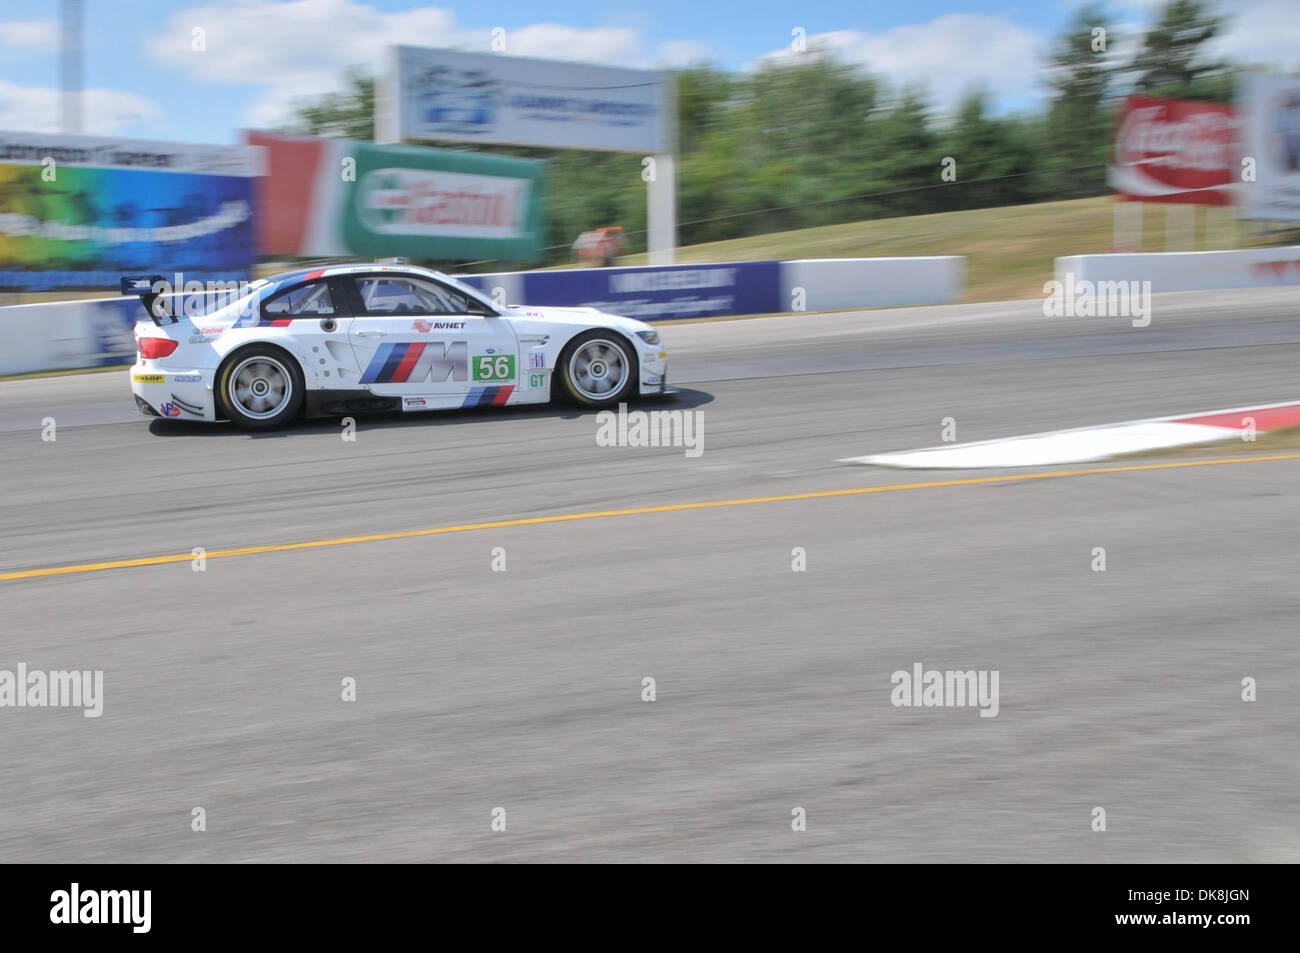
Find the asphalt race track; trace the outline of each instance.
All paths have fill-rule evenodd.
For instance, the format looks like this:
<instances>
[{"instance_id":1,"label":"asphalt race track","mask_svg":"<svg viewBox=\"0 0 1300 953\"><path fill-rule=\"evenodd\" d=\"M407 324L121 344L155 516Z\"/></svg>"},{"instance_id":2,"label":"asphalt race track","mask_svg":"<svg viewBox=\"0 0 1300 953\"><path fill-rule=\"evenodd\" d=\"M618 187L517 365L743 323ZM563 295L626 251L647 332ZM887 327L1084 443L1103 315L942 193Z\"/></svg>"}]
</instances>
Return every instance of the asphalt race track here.
<instances>
[{"instance_id":1,"label":"asphalt race track","mask_svg":"<svg viewBox=\"0 0 1300 953\"><path fill-rule=\"evenodd\" d=\"M678 400L633 407L700 411L705 449L598 447L596 415L562 407L360 419L354 443L331 418L267 436L137 417L123 372L0 383L0 573L181 554L180 562L1 580L4 668L104 670L104 709L97 720L70 709L0 708L0 861L1299 861L1300 697L1297 459L934 485L1030 471L895 471L837 463L843 457L939 444L941 419L954 417L959 441L1300 398L1300 318L1294 289L1158 296L1148 329L1114 318L1043 318L1039 301L665 326ZM891 673L924 667L1000 672L1000 710L894 707ZM793 495L800 499L519 523L532 518ZM513 525L290 549L281 545L501 521ZM190 562L193 548L266 550ZM1241 700L1245 677L1258 680L1258 701ZM190 830L193 808L206 810L206 831ZM791 830L793 808L806 810L807 831ZM342 701L342 679L356 679L356 701ZM1106 572L1093 572L1094 547L1106 549ZM1106 831L1092 831L1094 807L1106 809ZM796 546L806 551L806 572L791 571ZM642 701L643 678L655 678L656 700ZM506 830L491 830L495 807L505 808ZM868 486L883 492L813 496Z\"/></svg>"}]
</instances>

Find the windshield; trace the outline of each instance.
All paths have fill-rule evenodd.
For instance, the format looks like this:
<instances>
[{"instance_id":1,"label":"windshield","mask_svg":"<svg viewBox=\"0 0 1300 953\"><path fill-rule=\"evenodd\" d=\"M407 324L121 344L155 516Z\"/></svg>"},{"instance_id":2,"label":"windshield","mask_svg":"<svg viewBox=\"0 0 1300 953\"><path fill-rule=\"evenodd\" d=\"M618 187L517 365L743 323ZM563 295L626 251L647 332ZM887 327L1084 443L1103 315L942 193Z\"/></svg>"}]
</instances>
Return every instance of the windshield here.
<instances>
[{"instance_id":1,"label":"windshield","mask_svg":"<svg viewBox=\"0 0 1300 953\"><path fill-rule=\"evenodd\" d=\"M495 310L497 306L489 296L479 289L460 281L453 277L442 273L436 273L439 279Z\"/></svg>"}]
</instances>

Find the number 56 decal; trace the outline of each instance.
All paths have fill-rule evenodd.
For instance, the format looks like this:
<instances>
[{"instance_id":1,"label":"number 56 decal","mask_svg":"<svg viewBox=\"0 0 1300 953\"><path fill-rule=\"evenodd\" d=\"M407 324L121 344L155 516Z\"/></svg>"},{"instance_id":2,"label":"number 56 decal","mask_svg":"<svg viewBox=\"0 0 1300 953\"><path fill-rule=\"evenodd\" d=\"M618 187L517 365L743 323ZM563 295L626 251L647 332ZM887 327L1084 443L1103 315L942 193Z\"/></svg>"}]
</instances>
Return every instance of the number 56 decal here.
<instances>
[{"instance_id":1,"label":"number 56 decal","mask_svg":"<svg viewBox=\"0 0 1300 953\"><path fill-rule=\"evenodd\" d=\"M515 355L485 355L475 355L473 362L473 381L488 381L511 380L515 379Z\"/></svg>"}]
</instances>

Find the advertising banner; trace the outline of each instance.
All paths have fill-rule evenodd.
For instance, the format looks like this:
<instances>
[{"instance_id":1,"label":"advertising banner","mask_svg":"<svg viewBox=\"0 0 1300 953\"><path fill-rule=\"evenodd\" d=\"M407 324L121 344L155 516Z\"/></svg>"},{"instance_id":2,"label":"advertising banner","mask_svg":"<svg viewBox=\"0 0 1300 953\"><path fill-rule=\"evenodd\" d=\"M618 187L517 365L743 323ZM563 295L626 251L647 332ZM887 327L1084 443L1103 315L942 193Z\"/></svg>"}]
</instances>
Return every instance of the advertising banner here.
<instances>
[{"instance_id":1,"label":"advertising banner","mask_svg":"<svg viewBox=\"0 0 1300 953\"><path fill-rule=\"evenodd\" d=\"M253 229L253 183L261 171L260 154L254 149L79 136L0 132L0 291L44 291L116 287L121 275L128 272L180 271L197 280L236 280L249 274L256 254Z\"/></svg>"},{"instance_id":2,"label":"advertising banner","mask_svg":"<svg viewBox=\"0 0 1300 953\"><path fill-rule=\"evenodd\" d=\"M652 153L671 151L667 107L668 78L658 72L506 55L399 46L392 48L390 74L380 82L377 122L379 138L389 141L424 139Z\"/></svg>"},{"instance_id":3,"label":"advertising banner","mask_svg":"<svg viewBox=\"0 0 1300 953\"><path fill-rule=\"evenodd\" d=\"M404 146L379 146L358 141L315 139L250 132L246 141L267 149L268 175L258 184L258 247L262 254L307 257L403 257L449 261L465 261L489 258L530 262L540 257L543 237L542 192L543 161Z\"/></svg>"},{"instance_id":4,"label":"advertising banner","mask_svg":"<svg viewBox=\"0 0 1300 953\"><path fill-rule=\"evenodd\" d=\"M1245 182L1240 186L1241 213L1244 218L1263 220L1300 221L1300 78L1252 72L1243 77L1240 87L1243 151L1255 164L1255 180Z\"/></svg>"},{"instance_id":5,"label":"advertising banner","mask_svg":"<svg viewBox=\"0 0 1300 953\"><path fill-rule=\"evenodd\" d=\"M575 269L527 272L514 276L490 275L463 275L459 278L492 295L495 287L503 287L506 303L546 306L592 307L605 312L647 321L738 314L759 314L788 310L781 298L781 262L743 262L739 263L625 268ZM505 277L518 279L507 286Z\"/></svg>"},{"instance_id":6,"label":"advertising banner","mask_svg":"<svg viewBox=\"0 0 1300 953\"><path fill-rule=\"evenodd\" d=\"M1235 183L1239 180L1240 158L1236 133L1236 112L1232 106L1205 102L1174 100L1134 95L1127 98L1117 124L1113 161L1108 168L1108 185L1128 201L1225 205L1233 203Z\"/></svg>"}]
</instances>

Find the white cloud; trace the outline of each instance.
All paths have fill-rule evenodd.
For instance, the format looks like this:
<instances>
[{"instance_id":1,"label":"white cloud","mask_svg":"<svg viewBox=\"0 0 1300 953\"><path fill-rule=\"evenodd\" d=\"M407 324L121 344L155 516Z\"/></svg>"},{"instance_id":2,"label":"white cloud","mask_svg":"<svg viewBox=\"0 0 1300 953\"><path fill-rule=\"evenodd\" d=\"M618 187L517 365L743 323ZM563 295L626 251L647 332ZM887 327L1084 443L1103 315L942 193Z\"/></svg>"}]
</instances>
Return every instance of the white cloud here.
<instances>
[{"instance_id":1,"label":"white cloud","mask_svg":"<svg viewBox=\"0 0 1300 953\"><path fill-rule=\"evenodd\" d=\"M114 135L122 132L134 123L154 118L162 112L155 103L137 95L112 89L93 88L82 91L82 108L83 131L89 134ZM0 128L20 131L59 132L60 90L47 87L26 87L0 80Z\"/></svg>"},{"instance_id":2,"label":"white cloud","mask_svg":"<svg viewBox=\"0 0 1300 953\"><path fill-rule=\"evenodd\" d=\"M1224 31L1208 44L1207 53L1208 58L1227 59L1242 65L1265 65L1290 70L1300 67L1300 17L1294 0L1223 0L1210 4L1210 11L1224 19ZM1128 23L1116 25L1126 57L1136 55L1141 48L1145 34L1159 20L1165 0L1128 0L1121 6L1135 13Z\"/></svg>"},{"instance_id":3,"label":"white cloud","mask_svg":"<svg viewBox=\"0 0 1300 953\"><path fill-rule=\"evenodd\" d=\"M1294 0L1239 0L1234 5L1222 7L1221 12L1228 16L1225 32L1213 42L1215 54L1241 64L1270 65L1290 70L1300 66L1300 10Z\"/></svg>"},{"instance_id":4,"label":"white cloud","mask_svg":"<svg viewBox=\"0 0 1300 953\"><path fill-rule=\"evenodd\" d=\"M951 109L970 88L984 87L995 101L1037 99L1041 94L1039 83L1046 55L1050 52L1052 38L997 16L956 12L923 23L899 26L878 33L844 30L808 36L808 49L824 48L845 62L858 65L895 85L920 85L929 89L932 100L941 110ZM763 56L759 61L789 61L797 55L789 47Z\"/></svg>"},{"instance_id":5,"label":"white cloud","mask_svg":"<svg viewBox=\"0 0 1300 953\"><path fill-rule=\"evenodd\" d=\"M678 40L663 43L659 48L658 54L655 59L657 65L668 67L686 67L719 60L719 54L707 44L691 40Z\"/></svg>"},{"instance_id":6,"label":"white cloud","mask_svg":"<svg viewBox=\"0 0 1300 953\"><path fill-rule=\"evenodd\" d=\"M284 3L267 0L238 0L189 8L172 14L162 32L147 43L147 52L153 59L208 83L257 84L264 87L242 118L251 127L275 126L289 118L294 101L338 89L343 70L358 65L374 73L382 69L384 48L396 44L445 47L486 51L491 50L492 28L468 29L458 25L453 11L429 6L390 14L354 0L294 0ZM506 54L622 65L642 65L645 60L638 31L619 27L580 28L551 23L540 23L517 28L505 27ZM205 52L192 49L195 28L204 30Z\"/></svg>"},{"instance_id":7,"label":"white cloud","mask_svg":"<svg viewBox=\"0 0 1300 953\"><path fill-rule=\"evenodd\" d=\"M39 21L0 21L0 46L34 50L43 52L55 49L58 45L59 33L57 23L51 19Z\"/></svg>"},{"instance_id":8,"label":"white cloud","mask_svg":"<svg viewBox=\"0 0 1300 953\"><path fill-rule=\"evenodd\" d=\"M640 57L640 37L637 31L628 28L606 27L585 29L550 23L543 23L507 30L505 53L514 55L618 65L633 65ZM466 44L471 48L489 49L487 41L476 44ZM429 43L436 46L451 44Z\"/></svg>"}]
</instances>

